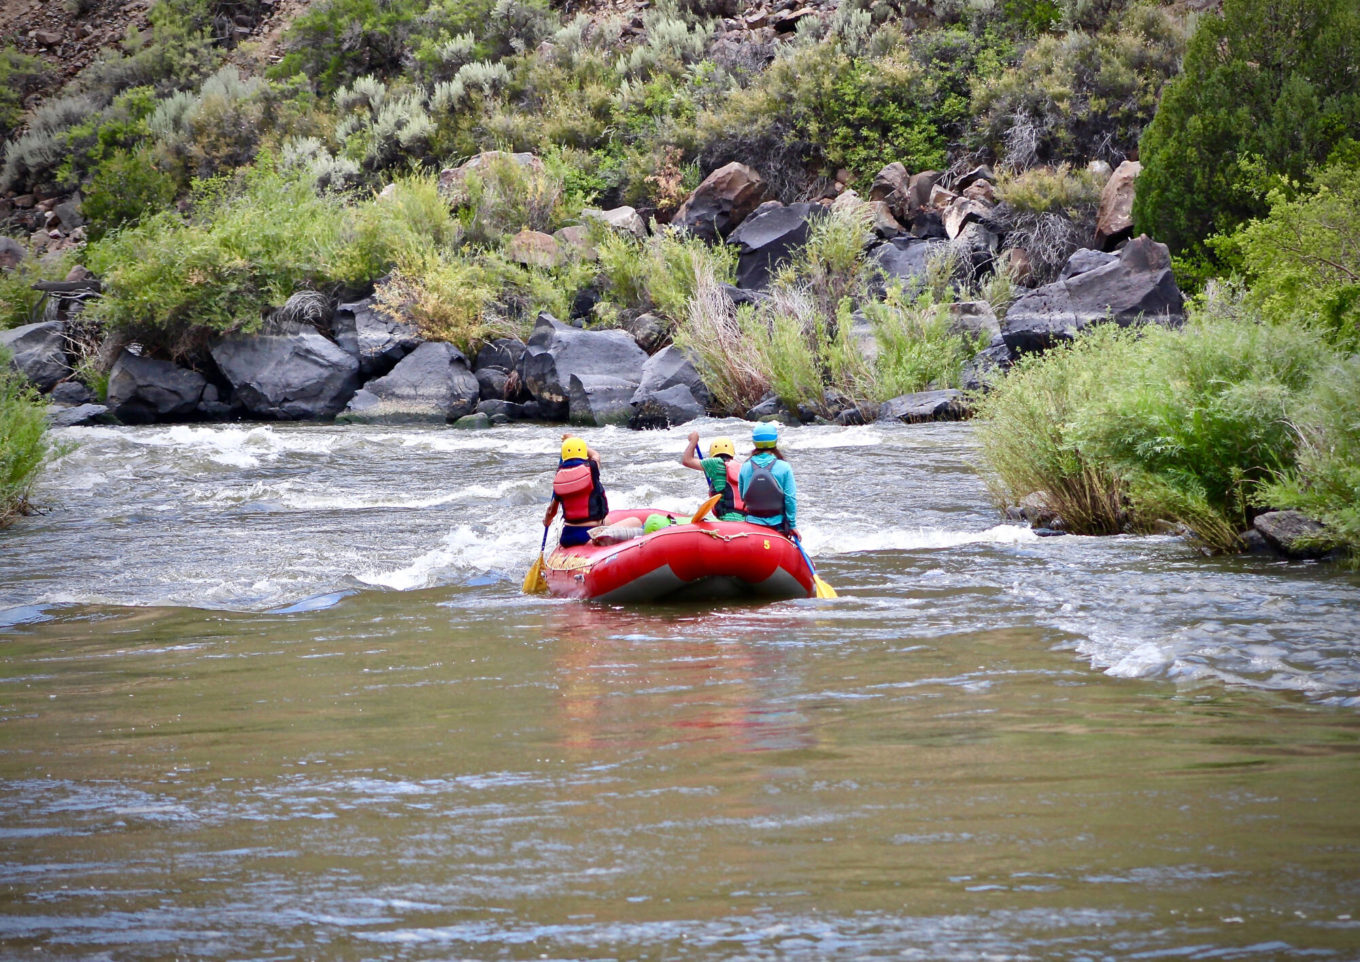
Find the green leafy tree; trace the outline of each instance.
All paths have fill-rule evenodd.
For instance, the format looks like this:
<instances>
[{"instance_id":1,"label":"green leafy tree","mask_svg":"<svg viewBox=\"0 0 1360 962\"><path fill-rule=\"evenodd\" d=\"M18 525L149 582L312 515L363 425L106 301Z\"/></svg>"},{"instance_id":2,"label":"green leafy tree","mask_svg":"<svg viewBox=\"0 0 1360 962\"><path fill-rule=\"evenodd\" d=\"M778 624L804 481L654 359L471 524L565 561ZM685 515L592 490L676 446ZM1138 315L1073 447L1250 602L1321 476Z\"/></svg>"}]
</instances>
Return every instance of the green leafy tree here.
<instances>
[{"instance_id":1,"label":"green leafy tree","mask_svg":"<svg viewBox=\"0 0 1360 962\"><path fill-rule=\"evenodd\" d=\"M1136 228L1168 244L1176 254L1206 256L1205 237L1227 231L1268 211L1249 160L1257 157L1266 173L1302 179L1310 168L1322 162L1338 142L1360 125L1360 7L1354 0L1224 0L1222 16L1204 17L1188 45L1182 74L1167 86L1157 113L1139 141L1143 168L1133 209Z\"/></svg>"},{"instance_id":2,"label":"green leafy tree","mask_svg":"<svg viewBox=\"0 0 1360 962\"><path fill-rule=\"evenodd\" d=\"M1265 315L1278 322L1305 321L1316 324L1339 346L1352 350L1360 349L1360 202L1360 151L1354 159L1332 162L1314 177L1309 189L1299 194L1282 187L1269 192L1270 211L1267 217L1251 222L1235 233L1212 244L1221 253L1230 253L1248 276L1251 300L1257 303Z\"/></svg>"}]
</instances>

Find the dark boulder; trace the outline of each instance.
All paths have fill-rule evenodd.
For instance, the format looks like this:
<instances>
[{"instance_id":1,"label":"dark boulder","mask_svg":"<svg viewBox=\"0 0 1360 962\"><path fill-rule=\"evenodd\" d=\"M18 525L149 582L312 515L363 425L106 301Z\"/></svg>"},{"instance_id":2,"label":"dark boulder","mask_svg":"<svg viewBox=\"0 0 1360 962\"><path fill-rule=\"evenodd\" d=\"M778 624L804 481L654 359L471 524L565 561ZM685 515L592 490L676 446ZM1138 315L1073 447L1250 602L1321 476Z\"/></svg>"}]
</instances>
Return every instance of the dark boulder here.
<instances>
[{"instance_id":1,"label":"dark boulder","mask_svg":"<svg viewBox=\"0 0 1360 962\"><path fill-rule=\"evenodd\" d=\"M650 355L656 353L671 337L671 325L661 316L651 313L643 313L625 322L624 327L634 338L640 348Z\"/></svg>"},{"instance_id":2,"label":"dark boulder","mask_svg":"<svg viewBox=\"0 0 1360 962\"><path fill-rule=\"evenodd\" d=\"M339 413L360 385L359 360L318 333L303 331L287 335L239 336L226 339L211 347L211 355L246 410L253 416L281 420L327 419Z\"/></svg>"},{"instance_id":3,"label":"dark boulder","mask_svg":"<svg viewBox=\"0 0 1360 962\"><path fill-rule=\"evenodd\" d=\"M107 405L117 419L128 424L143 424L186 420L196 416L207 382L201 374L187 370L167 361L139 356L125 350L115 362L110 371L107 393Z\"/></svg>"},{"instance_id":4,"label":"dark boulder","mask_svg":"<svg viewBox=\"0 0 1360 962\"><path fill-rule=\"evenodd\" d=\"M425 421L450 422L473 412L479 402L479 384L461 351L446 342L425 342L400 361L388 375L367 382L345 410L343 417L346 421L385 422Z\"/></svg>"},{"instance_id":5,"label":"dark boulder","mask_svg":"<svg viewBox=\"0 0 1360 962\"><path fill-rule=\"evenodd\" d=\"M739 162L732 162L712 172L684 202L671 220L672 226L682 227L712 243L724 239L767 197L767 189L763 180L755 170Z\"/></svg>"},{"instance_id":6,"label":"dark boulder","mask_svg":"<svg viewBox=\"0 0 1360 962\"><path fill-rule=\"evenodd\" d=\"M49 394L51 402L73 406L85 404L97 403L98 399L94 391L81 382L73 380L66 380L55 385Z\"/></svg>"},{"instance_id":7,"label":"dark boulder","mask_svg":"<svg viewBox=\"0 0 1360 962\"><path fill-rule=\"evenodd\" d=\"M819 204L799 203L764 210L747 218L727 237L728 242L739 247L737 286L747 289L764 289L779 266L790 261L806 242L812 221L826 215L828 209Z\"/></svg>"},{"instance_id":8,"label":"dark boulder","mask_svg":"<svg viewBox=\"0 0 1360 962\"><path fill-rule=\"evenodd\" d=\"M951 389L920 392L898 396L883 403L880 407L878 420L897 420L907 423L918 423L932 421L949 421L960 420L968 416L970 412L965 402L963 392Z\"/></svg>"},{"instance_id":9,"label":"dark boulder","mask_svg":"<svg viewBox=\"0 0 1360 962\"><path fill-rule=\"evenodd\" d=\"M472 366L473 370L494 369L509 373L515 371L526 348L524 343L515 338L499 338L485 344L479 349Z\"/></svg>"},{"instance_id":10,"label":"dark boulder","mask_svg":"<svg viewBox=\"0 0 1360 962\"><path fill-rule=\"evenodd\" d=\"M871 248L868 255L872 263L879 271L885 283L899 282L908 294L918 291L924 287L931 258L948 250L948 245L938 240L927 240L915 237L898 237Z\"/></svg>"},{"instance_id":11,"label":"dark boulder","mask_svg":"<svg viewBox=\"0 0 1360 962\"><path fill-rule=\"evenodd\" d=\"M965 391L983 390L988 388L1011 367L1015 360L1015 356L1006 343L1002 336L998 334L992 340L989 345L964 364L961 369L959 382L961 388Z\"/></svg>"},{"instance_id":12,"label":"dark boulder","mask_svg":"<svg viewBox=\"0 0 1360 962\"><path fill-rule=\"evenodd\" d=\"M492 367L484 367L475 371L475 377L479 386L479 399L505 399L507 385L510 375L501 369Z\"/></svg>"},{"instance_id":13,"label":"dark boulder","mask_svg":"<svg viewBox=\"0 0 1360 962\"><path fill-rule=\"evenodd\" d=\"M544 416L550 419L568 419L574 423L600 425L625 422L632 414L630 401L640 382L647 355L628 332L621 330L585 330L566 325L543 313L536 324L520 363L520 381L539 405Z\"/></svg>"},{"instance_id":14,"label":"dark boulder","mask_svg":"<svg viewBox=\"0 0 1360 962\"><path fill-rule=\"evenodd\" d=\"M338 305L331 320L331 328L337 345L358 360L360 376L364 378L380 377L386 373L423 341L414 327L389 317L375 307L375 299L371 297L362 300Z\"/></svg>"},{"instance_id":15,"label":"dark boulder","mask_svg":"<svg viewBox=\"0 0 1360 962\"><path fill-rule=\"evenodd\" d=\"M705 414L705 409L685 384L674 384L666 388L650 391L640 397L636 394L632 403L633 411L628 423L633 429L662 429L697 419Z\"/></svg>"},{"instance_id":16,"label":"dark boulder","mask_svg":"<svg viewBox=\"0 0 1360 962\"><path fill-rule=\"evenodd\" d=\"M1253 527L1276 552L1292 560L1310 560L1325 557L1334 546L1334 539L1329 538L1327 529L1321 524L1296 510L1266 512L1253 519Z\"/></svg>"},{"instance_id":17,"label":"dark boulder","mask_svg":"<svg viewBox=\"0 0 1360 962\"><path fill-rule=\"evenodd\" d=\"M491 417L503 416L510 420L521 420L530 416L525 405L510 401L494 399L486 399L479 402L476 408L476 413L484 413Z\"/></svg>"},{"instance_id":18,"label":"dark boulder","mask_svg":"<svg viewBox=\"0 0 1360 962\"><path fill-rule=\"evenodd\" d=\"M1002 324L1002 336L1012 353L1039 352L1074 337L1091 325L1111 321L1125 327L1149 322L1177 326L1184 321L1184 302L1172 273L1168 249L1143 235L1129 242L1114 259L1023 294L1009 308Z\"/></svg>"},{"instance_id":19,"label":"dark boulder","mask_svg":"<svg viewBox=\"0 0 1360 962\"><path fill-rule=\"evenodd\" d=\"M49 321L0 331L0 345L12 352L11 365L40 391L47 392L72 372L65 348L64 328L60 321Z\"/></svg>"},{"instance_id":20,"label":"dark boulder","mask_svg":"<svg viewBox=\"0 0 1360 962\"><path fill-rule=\"evenodd\" d=\"M0 269L13 270L19 266L27 256L27 248L14 239L6 235L0 235Z\"/></svg>"},{"instance_id":21,"label":"dark boulder","mask_svg":"<svg viewBox=\"0 0 1360 962\"><path fill-rule=\"evenodd\" d=\"M52 405L47 409L46 420L49 428L59 428L101 423L111 420L108 406L95 403L86 403L73 406Z\"/></svg>"}]
</instances>

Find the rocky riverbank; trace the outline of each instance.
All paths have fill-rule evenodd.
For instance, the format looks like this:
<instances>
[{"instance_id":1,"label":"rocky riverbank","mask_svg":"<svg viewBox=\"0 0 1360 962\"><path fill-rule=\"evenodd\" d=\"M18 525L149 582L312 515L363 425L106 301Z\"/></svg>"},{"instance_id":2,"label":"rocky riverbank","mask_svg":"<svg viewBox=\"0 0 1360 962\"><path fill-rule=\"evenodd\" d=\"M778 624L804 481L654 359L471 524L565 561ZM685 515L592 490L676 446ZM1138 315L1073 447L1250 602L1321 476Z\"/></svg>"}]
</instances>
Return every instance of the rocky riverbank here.
<instances>
[{"instance_id":1,"label":"rocky riverbank","mask_svg":"<svg viewBox=\"0 0 1360 962\"><path fill-rule=\"evenodd\" d=\"M381 308L377 296L333 304L316 292L301 292L278 310L258 334L221 337L184 366L144 354L136 343L119 346L109 368L106 397L99 398L76 376L73 343L94 336L80 321L83 305L100 294L99 280L78 267L65 282L40 284L47 297L43 321L0 333L16 367L53 400L53 423L257 420L436 421L472 426L521 420L663 428L715 412L712 394L689 357L671 343L662 319L646 313L625 318L621 328L595 329L582 317L567 323L542 313L527 339L494 338L470 356L452 344L423 340L415 326ZM685 201L665 227L736 248L737 284L723 287L730 308L766 299L772 273L798 255L813 222L841 206L868 205L872 226L861 253L885 286L921 289L933 259L950 255L975 277L1003 265L1022 284L1030 274L1024 249L1007 246L1007 210L996 199L993 174L984 166L953 178L937 170L909 174L899 163L883 168L865 200L839 185L818 203L780 204L753 167L733 162L713 172ZM967 417L969 395L1023 354L1046 350L1098 322L1180 324L1184 306L1165 247L1145 237L1131 238L1129 211L1137 164L1125 164L1109 178L1092 247L1075 251L1054 282L1024 289L999 319L986 302L966 301L949 305L953 328L987 343L965 368L962 383L869 405L842 398L789 410L771 396L744 413L747 418L858 423L877 417L911 422ZM567 227L551 235L524 229L510 247L525 264L593 256L584 228ZM645 236L648 228L635 210L625 207L583 215L612 230ZM866 358L878 351L871 326L858 311L853 334ZM487 155L444 173L443 182L455 183ZM518 164L536 164L532 155L511 155Z\"/></svg>"}]
</instances>

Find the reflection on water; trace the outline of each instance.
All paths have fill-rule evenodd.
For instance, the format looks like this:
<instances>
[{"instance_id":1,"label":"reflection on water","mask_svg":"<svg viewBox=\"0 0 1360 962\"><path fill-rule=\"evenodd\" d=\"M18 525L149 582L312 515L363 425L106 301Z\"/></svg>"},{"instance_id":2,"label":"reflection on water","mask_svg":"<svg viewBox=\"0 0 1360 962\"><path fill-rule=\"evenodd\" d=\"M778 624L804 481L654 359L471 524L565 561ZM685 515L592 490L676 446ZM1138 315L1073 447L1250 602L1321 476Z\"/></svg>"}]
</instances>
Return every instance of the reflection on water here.
<instances>
[{"instance_id":1,"label":"reflection on water","mask_svg":"<svg viewBox=\"0 0 1360 962\"><path fill-rule=\"evenodd\" d=\"M807 539L840 600L621 609L519 595L519 580L536 551L555 434L535 427L493 432L261 426L94 431L48 482L54 511L0 537L0 957L121 960L278 958L1203 959L1360 958L1360 840L1353 805L1360 786L1360 670L1353 641L1360 586L1353 574L1244 559L1200 560L1171 538L1041 539L997 521L967 463L973 448L967 426L794 430L789 446L807 501ZM681 509L702 494L674 462L685 433L600 431L588 439L606 453L611 498ZM454 463L475 469L475 484L450 479Z\"/></svg>"}]
</instances>

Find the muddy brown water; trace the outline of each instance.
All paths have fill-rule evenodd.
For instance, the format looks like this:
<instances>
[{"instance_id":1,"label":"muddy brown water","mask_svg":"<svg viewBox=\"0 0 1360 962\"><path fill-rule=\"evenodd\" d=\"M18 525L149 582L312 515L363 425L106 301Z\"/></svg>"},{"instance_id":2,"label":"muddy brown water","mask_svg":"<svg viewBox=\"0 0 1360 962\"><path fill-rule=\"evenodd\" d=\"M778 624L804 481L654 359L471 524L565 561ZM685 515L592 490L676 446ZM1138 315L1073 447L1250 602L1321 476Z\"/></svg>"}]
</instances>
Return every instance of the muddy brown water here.
<instances>
[{"instance_id":1,"label":"muddy brown water","mask_svg":"<svg viewBox=\"0 0 1360 962\"><path fill-rule=\"evenodd\" d=\"M8 958L193 959L1360 959L1360 578L1324 566L1198 557L1175 538L1043 538L999 520L973 467L977 454L969 425L792 429L785 438L803 495L799 528L839 601L615 608L520 595L519 580L536 554L558 432L539 426L467 434L447 428L243 426L70 429L79 446L51 469L39 494L50 510L0 534L0 955ZM681 510L702 500L701 481L677 463L685 431L591 430L613 502ZM701 422L703 436L741 431L739 422Z\"/></svg>"}]
</instances>

